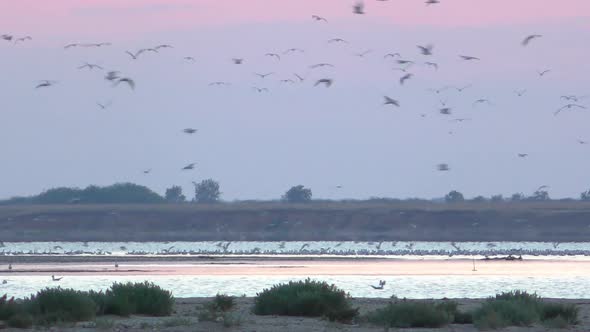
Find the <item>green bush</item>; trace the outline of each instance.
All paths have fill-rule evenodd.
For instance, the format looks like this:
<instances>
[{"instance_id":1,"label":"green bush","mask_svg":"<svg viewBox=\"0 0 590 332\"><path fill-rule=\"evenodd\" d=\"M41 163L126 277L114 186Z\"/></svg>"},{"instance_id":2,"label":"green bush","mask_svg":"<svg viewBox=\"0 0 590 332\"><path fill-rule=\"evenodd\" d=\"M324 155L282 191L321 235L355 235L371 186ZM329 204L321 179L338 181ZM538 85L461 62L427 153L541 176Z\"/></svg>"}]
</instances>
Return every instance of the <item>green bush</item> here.
<instances>
[{"instance_id":1,"label":"green bush","mask_svg":"<svg viewBox=\"0 0 590 332\"><path fill-rule=\"evenodd\" d=\"M264 290L256 296L255 301L254 313L258 315L276 315L317 317L323 316L333 313L351 309L349 302L349 297L344 291L339 289L335 286L322 282L307 279L304 281L290 282L287 284L280 284Z\"/></svg>"},{"instance_id":2,"label":"green bush","mask_svg":"<svg viewBox=\"0 0 590 332\"><path fill-rule=\"evenodd\" d=\"M30 328L33 326L33 317L31 314L24 312L20 312L11 316L6 322L6 324L10 327L19 328L23 329Z\"/></svg>"},{"instance_id":3,"label":"green bush","mask_svg":"<svg viewBox=\"0 0 590 332\"><path fill-rule=\"evenodd\" d=\"M171 293L152 283L146 282L140 283L114 283L111 288L104 293L104 299L102 303L104 313L124 316L128 316L132 314L138 314L154 316L167 316L171 314L173 310L174 300ZM100 299L100 295L93 295L95 296Z\"/></svg>"},{"instance_id":4,"label":"green bush","mask_svg":"<svg viewBox=\"0 0 590 332\"><path fill-rule=\"evenodd\" d=\"M63 289L59 287L57 288L47 288L38 292L38 293L25 300L24 303L28 313L32 314L38 324L51 324L61 322L69 322L86 321L94 319L97 311L97 306L90 296L86 292L82 292L71 289Z\"/></svg>"},{"instance_id":5,"label":"green bush","mask_svg":"<svg viewBox=\"0 0 590 332\"><path fill-rule=\"evenodd\" d=\"M15 301L13 297L8 299L6 294L0 297L0 320L7 320L16 314L24 311L24 307L20 304Z\"/></svg>"},{"instance_id":6,"label":"green bush","mask_svg":"<svg viewBox=\"0 0 590 332\"><path fill-rule=\"evenodd\" d=\"M235 305L235 297L226 295L218 294L217 294L213 301L214 305L216 309L217 310L225 312L231 310Z\"/></svg>"},{"instance_id":7,"label":"green bush","mask_svg":"<svg viewBox=\"0 0 590 332\"><path fill-rule=\"evenodd\" d=\"M445 326L454 322L458 312L456 303L451 301L436 303L428 301L410 301L403 300L392 302L385 307L367 314L367 319L369 322L379 326L401 328L437 328Z\"/></svg>"},{"instance_id":8,"label":"green bush","mask_svg":"<svg viewBox=\"0 0 590 332\"><path fill-rule=\"evenodd\" d=\"M531 326L535 324L573 325L578 323L578 309L573 305L550 303L545 302L535 294L519 291L514 291L496 295L495 297L489 299L478 309L474 312L473 317L474 323L478 328L485 329L496 329L511 326Z\"/></svg>"}]
</instances>

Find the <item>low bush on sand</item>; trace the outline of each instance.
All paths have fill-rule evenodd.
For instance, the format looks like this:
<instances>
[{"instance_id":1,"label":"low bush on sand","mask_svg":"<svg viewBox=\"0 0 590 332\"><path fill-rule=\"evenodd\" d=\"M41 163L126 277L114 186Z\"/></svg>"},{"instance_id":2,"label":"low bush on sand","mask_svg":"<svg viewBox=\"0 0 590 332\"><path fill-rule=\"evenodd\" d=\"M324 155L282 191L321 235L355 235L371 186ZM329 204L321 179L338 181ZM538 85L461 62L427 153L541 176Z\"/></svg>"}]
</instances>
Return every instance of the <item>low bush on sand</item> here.
<instances>
[{"instance_id":1,"label":"low bush on sand","mask_svg":"<svg viewBox=\"0 0 590 332\"><path fill-rule=\"evenodd\" d=\"M318 317L324 316L337 318L345 314L356 316L356 311L351 308L349 300L349 295L335 286L323 282L307 279L304 281L290 282L286 284L282 284L276 285L257 294L255 300L254 313L258 315L272 315L295 316Z\"/></svg>"},{"instance_id":2,"label":"low bush on sand","mask_svg":"<svg viewBox=\"0 0 590 332\"><path fill-rule=\"evenodd\" d=\"M474 325L481 329L496 329L511 326L531 326L537 324L541 324L551 326L567 327L578 323L578 309L574 305L545 302L535 294L531 294L521 291L513 291L499 294L494 297L490 298L478 309L473 314Z\"/></svg>"},{"instance_id":3,"label":"low bush on sand","mask_svg":"<svg viewBox=\"0 0 590 332\"><path fill-rule=\"evenodd\" d=\"M99 309L102 313L123 316L128 316L133 314L137 314L153 316L168 316L173 312L174 300L172 293L152 283L146 282L140 283L115 283L105 293L94 293L92 296L101 308Z\"/></svg>"},{"instance_id":4,"label":"low bush on sand","mask_svg":"<svg viewBox=\"0 0 590 332\"><path fill-rule=\"evenodd\" d=\"M27 312L33 316L36 324L41 325L50 325L58 323L85 321L94 320L97 310L97 305L87 293L70 289L63 289L59 288L47 288L38 292L38 293L25 300L23 304Z\"/></svg>"},{"instance_id":5,"label":"low bush on sand","mask_svg":"<svg viewBox=\"0 0 590 332\"><path fill-rule=\"evenodd\" d=\"M439 328L454 323L459 323L466 324L471 322L471 315L459 312L457 303L452 301L445 301L437 303L433 301L412 301L395 299L385 307L366 314L366 320L371 323L379 326L399 328Z\"/></svg>"}]
</instances>

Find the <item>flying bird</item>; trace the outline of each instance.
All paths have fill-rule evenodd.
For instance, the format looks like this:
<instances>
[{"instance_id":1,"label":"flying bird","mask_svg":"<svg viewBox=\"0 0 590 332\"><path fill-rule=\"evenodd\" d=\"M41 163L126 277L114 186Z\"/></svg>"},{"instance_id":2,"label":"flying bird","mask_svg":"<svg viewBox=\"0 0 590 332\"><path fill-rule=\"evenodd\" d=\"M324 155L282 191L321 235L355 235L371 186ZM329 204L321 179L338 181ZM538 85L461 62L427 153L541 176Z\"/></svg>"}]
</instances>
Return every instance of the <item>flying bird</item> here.
<instances>
[{"instance_id":1,"label":"flying bird","mask_svg":"<svg viewBox=\"0 0 590 332\"><path fill-rule=\"evenodd\" d=\"M102 70L104 70L104 68L99 65L95 64L92 64L85 62L83 65L78 67L78 69L82 69L87 68L90 70L92 70L96 68Z\"/></svg>"},{"instance_id":2,"label":"flying bird","mask_svg":"<svg viewBox=\"0 0 590 332\"><path fill-rule=\"evenodd\" d=\"M53 275L50 277L52 277L52 281L59 281L63 279L63 277L57 278Z\"/></svg>"},{"instance_id":3,"label":"flying bird","mask_svg":"<svg viewBox=\"0 0 590 332\"><path fill-rule=\"evenodd\" d=\"M49 87L57 83L56 81L44 80L43 81L39 81L41 82L35 87L36 89L45 87Z\"/></svg>"},{"instance_id":4,"label":"flying bird","mask_svg":"<svg viewBox=\"0 0 590 332\"><path fill-rule=\"evenodd\" d=\"M238 65L243 63L244 59L240 58L232 58L233 63Z\"/></svg>"},{"instance_id":5,"label":"flying bird","mask_svg":"<svg viewBox=\"0 0 590 332\"><path fill-rule=\"evenodd\" d=\"M115 87L121 83L126 83L133 91L135 88L135 83L133 79L126 77L122 77L124 78L119 78L114 84Z\"/></svg>"},{"instance_id":6,"label":"flying bird","mask_svg":"<svg viewBox=\"0 0 590 332\"><path fill-rule=\"evenodd\" d=\"M584 140L578 139L577 141L580 145L584 145L588 143L588 142Z\"/></svg>"},{"instance_id":7,"label":"flying bird","mask_svg":"<svg viewBox=\"0 0 590 332\"><path fill-rule=\"evenodd\" d=\"M327 87L330 87L332 85L333 81L334 80L330 79L324 78L326 79L319 79L314 85L314 86L318 86L319 84L323 84Z\"/></svg>"},{"instance_id":8,"label":"flying bird","mask_svg":"<svg viewBox=\"0 0 590 332\"><path fill-rule=\"evenodd\" d=\"M301 76L296 73L292 74L297 77L297 80L298 78L300 82L302 82L306 79L305 78Z\"/></svg>"},{"instance_id":9,"label":"flying bird","mask_svg":"<svg viewBox=\"0 0 590 332\"><path fill-rule=\"evenodd\" d=\"M153 48L153 49L158 50L164 48L173 48L173 46L168 44L160 44L162 45L158 45Z\"/></svg>"},{"instance_id":10,"label":"flying bird","mask_svg":"<svg viewBox=\"0 0 590 332\"><path fill-rule=\"evenodd\" d=\"M294 84L295 82L294 80L290 79L284 79L280 80L281 83L285 83Z\"/></svg>"},{"instance_id":11,"label":"flying bird","mask_svg":"<svg viewBox=\"0 0 590 332\"><path fill-rule=\"evenodd\" d=\"M30 36L24 36L26 37L21 37L16 39L14 43L16 44L20 42L23 42L28 40L32 40L32 37Z\"/></svg>"},{"instance_id":12,"label":"flying bird","mask_svg":"<svg viewBox=\"0 0 590 332\"><path fill-rule=\"evenodd\" d=\"M546 189L550 188L549 187L548 185L543 185L539 187L535 190L538 191L540 191Z\"/></svg>"},{"instance_id":13,"label":"flying bird","mask_svg":"<svg viewBox=\"0 0 590 332\"><path fill-rule=\"evenodd\" d=\"M184 60L192 62L196 62L195 58L190 56L187 56L183 58Z\"/></svg>"},{"instance_id":14,"label":"flying bird","mask_svg":"<svg viewBox=\"0 0 590 332\"><path fill-rule=\"evenodd\" d=\"M327 23L328 22L326 18L318 16L319 15L312 15L312 19L314 19L316 21L323 21Z\"/></svg>"},{"instance_id":15,"label":"flying bird","mask_svg":"<svg viewBox=\"0 0 590 332\"><path fill-rule=\"evenodd\" d=\"M473 104L473 106L475 106L479 104L484 104L484 103L490 106L493 105L488 99L485 99L484 98L476 100Z\"/></svg>"},{"instance_id":16,"label":"flying bird","mask_svg":"<svg viewBox=\"0 0 590 332\"><path fill-rule=\"evenodd\" d=\"M102 103L98 102L96 103L98 107L102 110L104 110L111 106L112 105L112 101L111 103L110 101L106 103Z\"/></svg>"},{"instance_id":17,"label":"flying bird","mask_svg":"<svg viewBox=\"0 0 590 332\"><path fill-rule=\"evenodd\" d=\"M543 35L533 34L535 35L530 35L528 36L521 42L522 46L526 46L534 39L543 37L541 36Z\"/></svg>"},{"instance_id":18,"label":"flying bird","mask_svg":"<svg viewBox=\"0 0 590 332\"><path fill-rule=\"evenodd\" d=\"M270 91L266 88L263 88L253 87L253 89L260 93L263 92L268 92Z\"/></svg>"},{"instance_id":19,"label":"flying bird","mask_svg":"<svg viewBox=\"0 0 590 332\"><path fill-rule=\"evenodd\" d=\"M419 48L422 55L428 56L432 55L433 45L427 45L425 46L417 45L418 49Z\"/></svg>"},{"instance_id":20,"label":"flying bird","mask_svg":"<svg viewBox=\"0 0 590 332\"><path fill-rule=\"evenodd\" d=\"M334 65L327 63L318 63L320 64L316 64L309 67L312 69L323 67L334 67Z\"/></svg>"},{"instance_id":21,"label":"flying bird","mask_svg":"<svg viewBox=\"0 0 590 332\"><path fill-rule=\"evenodd\" d=\"M185 128L187 129L183 129L183 132L187 134L193 134L197 132L198 130L199 129L189 128Z\"/></svg>"},{"instance_id":22,"label":"flying bird","mask_svg":"<svg viewBox=\"0 0 590 332\"><path fill-rule=\"evenodd\" d=\"M449 171L450 169L449 165L445 163L440 163L442 164L438 164L437 167L438 171Z\"/></svg>"},{"instance_id":23,"label":"flying bird","mask_svg":"<svg viewBox=\"0 0 590 332\"><path fill-rule=\"evenodd\" d=\"M265 74L255 73L255 75L256 75L263 79L266 78L266 77L271 75L275 73L274 72L270 72Z\"/></svg>"},{"instance_id":24,"label":"flying bird","mask_svg":"<svg viewBox=\"0 0 590 332\"><path fill-rule=\"evenodd\" d=\"M540 77L542 77L548 73L551 72L551 69L546 69L548 70L538 71L537 72Z\"/></svg>"},{"instance_id":25,"label":"flying bird","mask_svg":"<svg viewBox=\"0 0 590 332\"><path fill-rule=\"evenodd\" d=\"M296 48L289 48L291 49L287 49L284 53L283 51L283 54L287 54L297 52L302 53L306 52L302 49Z\"/></svg>"},{"instance_id":26,"label":"flying bird","mask_svg":"<svg viewBox=\"0 0 590 332\"><path fill-rule=\"evenodd\" d=\"M368 54L372 52L372 50L367 50L361 53L356 53L355 55L359 57L363 57Z\"/></svg>"},{"instance_id":27,"label":"flying bird","mask_svg":"<svg viewBox=\"0 0 590 332\"><path fill-rule=\"evenodd\" d=\"M353 13L356 14L365 14L364 9L364 2L360 1L358 1L353 7Z\"/></svg>"},{"instance_id":28,"label":"flying bird","mask_svg":"<svg viewBox=\"0 0 590 332\"><path fill-rule=\"evenodd\" d=\"M401 54L399 53L387 53L389 54L385 54L384 57L385 58L391 57L393 58L397 57L401 57Z\"/></svg>"},{"instance_id":29,"label":"flying bird","mask_svg":"<svg viewBox=\"0 0 590 332\"><path fill-rule=\"evenodd\" d=\"M424 64L428 66L432 67L436 70L438 70L439 67L437 63L431 62L425 62Z\"/></svg>"},{"instance_id":30,"label":"flying bird","mask_svg":"<svg viewBox=\"0 0 590 332\"><path fill-rule=\"evenodd\" d=\"M519 158L524 158L528 157L528 154L526 153L519 153L517 154Z\"/></svg>"},{"instance_id":31,"label":"flying bird","mask_svg":"<svg viewBox=\"0 0 590 332\"><path fill-rule=\"evenodd\" d=\"M426 6L429 6L434 4L438 4L441 2L438 0L428 0L425 2Z\"/></svg>"},{"instance_id":32,"label":"flying bird","mask_svg":"<svg viewBox=\"0 0 590 332\"><path fill-rule=\"evenodd\" d=\"M385 102L384 100L384 105L393 105L399 107L400 107L399 101L391 98L387 96L384 96Z\"/></svg>"},{"instance_id":33,"label":"flying bird","mask_svg":"<svg viewBox=\"0 0 590 332\"><path fill-rule=\"evenodd\" d=\"M444 108L439 109L439 113L445 115L451 115L452 113L452 108L448 107L444 107Z\"/></svg>"},{"instance_id":34,"label":"flying bird","mask_svg":"<svg viewBox=\"0 0 590 332\"><path fill-rule=\"evenodd\" d=\"M560 99L563 99L567 101L571 101L578 102L578 97L574 95L563 95L565 96L561 96Z\"/></svg>"},{"instance_id":35,"label":"flying bird","mask_svg":"<svg viewBox=\"0 0 590 332\"><path fill-rule=\"evenodd\" d=\"M514 92L518 97L522 97L527 91L528 90L515 90Z\"/></svg>"},{"instance_id":36,"label":"flying bird","mask_svg":"<svg viewBox=\"0 0 590 332\"><path fill-rule=\"evenodd\" d=\"M110 71L105 75L105 79L109 81L114 81L120 78L120 72L118 71Z\"/></svg>"},{"instance_id":37,"label":"flying bird","mask_svg":"<svg viewBox=\"0 0 590 332\"><path fill-rule=\"evenodd\" d=\"M153 169L147 169L142 172L145 174L150 174L152 170Z\"/></svg>"},{"instance_id":38,"label":"flying bird","mask_svg":"<svg viewBox=\"0 0 590 332\"><path fill-rule=\"evenodd\" d=\"M12 35L4 34L0 36L1 39L8 41L12 41L13 37Z\"/></svg>"},{"instance_id":39,"label":"flying bird","mask_svg":"<svg viewBox=\"0 0 590 332\"><path fill-rule=\"evenodd\" d=\"M470 118L456 118L458 119L453 119L450 121L455 122L460 122L469 121L472 119Z\"/></svg>"},{"instance_id":40,"label":"flying bird","mask_svg":"<svg viewBox=\"0 0 590 332\"><path fill-rule=\"evenodd\" d=\"M187 165L180 170L193 170L195 167L196 163L191 163Z\"/></svg>"},{"instance_id":41,"label":"flying bird","mask_svg":"<svg viewBox=\"0 0 590 332\"><path fill-rule=\"evenodd\" d=\"M215 82L213 82L209 83L209 86L218 86L225 85L229 85L231 84L227 82L217 81Z\"/></svg>"},{"instance_id":42,"label":"flying bird","mask_svg":"<svg viewBox=\"0 0 590 332\"><path fill-rule=\"evenodd\" d=\"M374 289L379 290L382 290L384 287L386 283L386 281L382 280L380 280L378 286L373 285L369 285Z\"/></svg>"},{"instance_id":43,"label":"flying bird","mask_svg":"<svg viewBox=\"0 0 590 332\"><path fill-rule=\"evenodd\" d=\"M409 73L400 78L399 83L400 81L400 85L403 85L405 82L406 81L413 77L413 74Z\"/></svg>"},{"instance_id":44,"label":"flying bird","mask_svg":"<svg viewBox=\"0 0 590 332\"><path fill-rule=\"evenodd\" d=\"M438 94L439 94L444 91L450 88L449 86L444 86L444 87L437 89L433 89L431 88L427 90L435 93Z\"/></svg>"},{"instance_id":45,"label":"flying bird","mask_svg":"<svg viewBox=\"0 0 590 332\"><path fill-rule=\"evenodd\" d=\"M349 43L345 40L340 38L335 38L328 40L328 43Z\"/></svg>"},{"instance_id":46,"label":"flying bird","mask_svg":"<svg viewBox=\"0 0 590 332\"><path fill-rule=\"evenodd\" d=\"M464 90L469 88L473 86L470 84L462 87L452 87L454 88L459 92L463 92Z\"/></svg>"},{"instance_id":47,"label":"flying bird","mask_svg":"<svg viewBox=\"0 0 590 332\"><path fill-rule=\"evenodd\" d=\"M562 107L555 112L554 111L554 115L558 115L561 111L566 110L570 110L574 108L582 109L586 109L586 107L581 105L575 104L569 104Z\"/></svg>"},{"instance_id":48,"label":"flying bird","mask_svg":"<svg viewBox=\"0 0 590 332\"><path fill-rule=\"evenodd\" d=\"M279 55L275 53L266 53L265 56L271 57L275 57L276 59L280 61L281 59L280 55Z\"/></svg>"},{"instance_id":49,"label":"flying bird","mask_svg":"<svg viewBox=\"0 0 590 332\"><path fill-rule=\"evenodd\" d=\"M409 66L414 64L414 61L406 60L397 60L396 62L401 65L407 65Z\"/></svg>"},{"instance_id":50,"label":"flying bird","mask_svg":"<svg viewBox=\"0 0 590 332\"><path fill-rule=\"evenodd\" d=\"M481 59L477 57L471 56L460 55L460 59L461 58L466 61L472 61L477 60L477 61L481 60Z\"/></svg>"}]
</instances>

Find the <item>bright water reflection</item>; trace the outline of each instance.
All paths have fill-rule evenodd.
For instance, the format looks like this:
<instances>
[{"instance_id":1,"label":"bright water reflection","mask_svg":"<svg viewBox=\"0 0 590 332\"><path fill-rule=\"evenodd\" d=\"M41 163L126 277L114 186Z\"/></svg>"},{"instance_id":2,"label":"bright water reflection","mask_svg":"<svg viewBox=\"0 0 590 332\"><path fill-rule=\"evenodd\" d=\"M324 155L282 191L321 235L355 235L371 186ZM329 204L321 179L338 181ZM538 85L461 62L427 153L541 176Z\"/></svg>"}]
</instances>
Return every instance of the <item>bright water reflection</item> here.
<instances>
[{"instance_id":1,"label":"bright water reflection","mask_svg":"<svg viewBox=\"0 0 590 332\"><path fill-rule=\"evenodd\" d=\"M364 276L313 276L317 280L323 280L334 284L350 293L354 297L377 297L386 298L394 294L399 297L418 298L480 298L490 296L503 291L518 289L536 292L544 297L581 299L590 297L590 277L520 277L498 276L405 276L385 277L388 286L382 291L372 289L368 285L376 284L379 278ZM44 288L58 286L80 290L95 290L106 289L114 282L138 282L149 280L173 292L175 297L209 297L219 293L225 293L237 296L244 294L255 297L256 293L277 283L287 282L291 280L303 280L303 277L268 276L126 276L103 275L87 276L66 276L60 283L52 282L50 276L25 276L9 275L0 277L7 280L7 284L0 285L0 293L6 293L10 296L22 298Z\"/></svg>"}]
</instances>

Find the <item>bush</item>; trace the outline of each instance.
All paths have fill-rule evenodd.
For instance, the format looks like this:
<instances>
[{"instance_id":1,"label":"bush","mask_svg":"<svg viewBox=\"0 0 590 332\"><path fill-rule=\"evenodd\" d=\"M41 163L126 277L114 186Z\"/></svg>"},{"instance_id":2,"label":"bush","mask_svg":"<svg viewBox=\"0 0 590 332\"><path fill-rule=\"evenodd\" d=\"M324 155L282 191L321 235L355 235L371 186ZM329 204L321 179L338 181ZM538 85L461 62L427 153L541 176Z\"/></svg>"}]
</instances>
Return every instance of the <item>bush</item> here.
<instances>
[{"instance_id":1,"label":"bush","mask_svg":"<svg viewBox=\"0 0 590 332\"><path fill-rule=\"evenodd\" d=\"M0 320L4 321L9 319L10 318L14 315L23 311L24 311L24 309L22 305L15 302L14 297L8 299L6 294L1 297L0 298Z\"/></svg>"},{"instance_id":2,"label":"bush","mask_svg":"<svg viewBox=\"0 0 590 332\"><path fill-rule=\"evenodd\" d=\"M273 315L296 316L317 317L344 311L351 309L349 302L349 296L343 291L334 286L323 282L313 281L308 278L304 281L290 282L287 284L280 284L264 290L256 296L255 301L254 313L258 315Z\"/></svg>"},{"instance_id":3,"label":"bush","mask_svg":"<svg viewBox=\"0 0 590 332\"><path fill-rule=\"evenodd\" d=\"M25 329L31 328L33 325L33 317L31 314L24 312L20 312L11 316L6 322L6 324L10 327Z\"/></svg>"},{"instance_id":4,"label":"bush","mask_svg":"<svg viewBox=\"0 0 590 332\"><path fill-rule=\"evenodd\" d=\"M402 300L393 302L384 308L379 309L367 314L367 320L371 323L384 327L407 328L437 328L442 327L454 322L457 316L465 320L465 314L459 314L456 302L448 301L437 303L426 301L410 301Z\"/></svg>"},{"instance_id":5,"label":"bush","mask_svg":"<svg viewBox=\"0 0 590 332\"><path fill-rule=\"evenodd\" d=\"M113 314L123 316L128 316L132 314L140 314L154 316L167 316L171 314L173 310L174 300L171 293L152 283L146 282L140 283L114 283L111 288L104 293L104 300L102 300L103 310L104 314ZM94 296L100 300L100 293Z\"/></svg>"},{"instance_id":6,"label":"bush","mask_svg":"<svg viewBox=\"0 0 590 332\"><path fill-rule=\"evenodd\" d=\"M463 194L455 190L454 190L450 192L445 196L445 202L450 203L455 203L462 202L465 200Z\"/></svg>"},{"instance_id":7,"label":"bush","mask_svg":"<svg viewBox=\"0 0 590 332\"><path fill-rule=\"evenodd\" d=\"M235 305L234 300L235 298L232 296L217 294L213 301L213 302L215 309L224 312L231 310Z\"/></svg>"},{"instance_id":8,"label":"bush","mask_svg":"<svg viewBox=\"0 0 590 332\"><path fill-rule=\"evenodd\" d=\"M25 300L24 304L28 313L32 314L38 324L51 324L61 322L69 322L86 321L94 319L97 311L97 306L88 293L69 289L63 289L59 287L57 288L47 288L38 292L38 293L30 298Z\"/></svg>"},{"instance_id":9,"label":"bush","mask_svg":"<svg viewBox=\"0 0 590 332\"><path fill-rule=\"evenodd\" d=\"M565 324L570 325L577 324L578 309L574 305L570 305L554 303L547 303L535 294L519 291L514 291L496 295L495 297L489 299L478 309L474 312L473 317L474 323L478 328L487 329L493 329L502 328L510 326L530 326L537 323L548 324Z\"/></svg>"}]
</instances>

